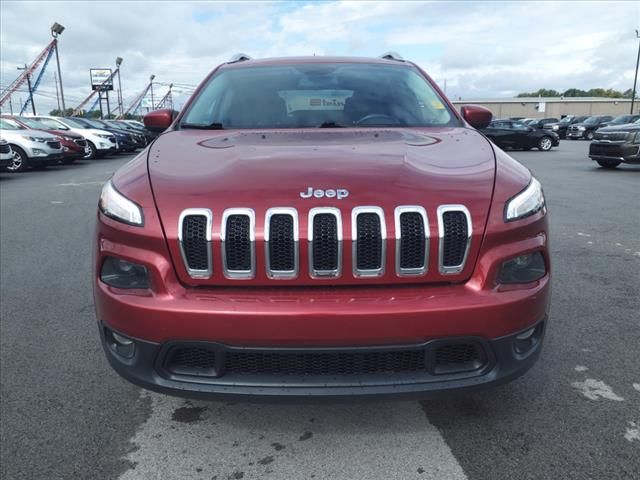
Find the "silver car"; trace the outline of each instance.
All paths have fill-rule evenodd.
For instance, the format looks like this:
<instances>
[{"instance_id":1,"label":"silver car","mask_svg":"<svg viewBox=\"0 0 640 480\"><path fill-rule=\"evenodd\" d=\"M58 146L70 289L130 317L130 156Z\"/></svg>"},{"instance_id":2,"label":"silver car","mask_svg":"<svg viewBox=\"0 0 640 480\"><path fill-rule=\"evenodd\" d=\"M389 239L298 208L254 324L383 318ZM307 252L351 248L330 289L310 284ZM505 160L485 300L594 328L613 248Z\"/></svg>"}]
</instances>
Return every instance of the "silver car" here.
<instances>
[{"instance_id":1,"label":"silver car","mask_svg":"<svg viewBox=\"0 0 640 480\"><path fill-rule=\"evenodd\" d=\"M4 138L0 138L0 170L10 166L12 164L13 156L14 155L10 145Z\"/></svg>"},{"instance_id":2,"label":"silver car","mask_svg":"<svg viewBox=\"0 0 640 480\"><path fill-rule=\"evenodd\" d=\"M59 137L43 131L28 129L8 118L0 118L0 136L8 142L13 152L13 156L11 164L6 169L13 172L23 171L29 167L37 169L41 169L50 164L57 163L64 155L62 146Z\"/></svg>"}]
</instances>

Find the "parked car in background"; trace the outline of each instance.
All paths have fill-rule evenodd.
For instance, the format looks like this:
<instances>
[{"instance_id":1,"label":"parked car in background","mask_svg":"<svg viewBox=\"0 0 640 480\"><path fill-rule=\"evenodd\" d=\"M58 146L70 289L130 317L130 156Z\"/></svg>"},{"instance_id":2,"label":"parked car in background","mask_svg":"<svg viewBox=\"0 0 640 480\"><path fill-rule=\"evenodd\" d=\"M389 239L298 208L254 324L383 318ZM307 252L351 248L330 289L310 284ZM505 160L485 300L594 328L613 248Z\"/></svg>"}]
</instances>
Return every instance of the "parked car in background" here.
<instances>
[{"instance_id":1,"label":"parked car in background","mask_svg":"<svg viewBox=\"0 0 640 480\"><path fill-rule=\"evenodd\" d=\"M116 147L116 153L125 152L133 152L137 148L135 143L129 134L120 130L109 127L97 120L80 117L65 117L66 120L70 120L85 126L87 128L99 129L108 132L115 137L117 146Z\"/></svg>"},{"instance_id":2,"label":"parked car in background","mask_svg":"<svg viewBox=\"0 0 640 480\"><path fill-rule=\"evenodd\" d=\"M579 139L583 139L592 140L595 134L595 131L605 123L612 120L614 118L609 115L600 115L596 116L590 116L582 122L571 125L567 130L567 138L574 140Z\"/></svg>"},{"instance_id":3,"label":"parked car in background","mask_svg":"<svg viewBox=\"0 0 640 480\"><path fill-rule=\"evenodd\" d=\"M97 119L87 119L92 125L109 131L116 135L121 151L128 152L132 152L139 148L144 148L146 145L146 140L140 132L124 128L118 125L114 125L107 120Z\"/></svg>"},{"instance_id":4,"label":"parked car in background","mask_svg":"<svg viewBox=\"0 0 640 480\"><path fill-rule=\"evenodd\" d=\"M110 126L121 129L129 132L134 135L138 135L142 137L144 141L144 147L150 142L158 135L150 131L145 128L142 129L120 120L102 120Z\"/></svg>"},{"instance_id":5,"label":"parked car in background","mask_svg":"<svg viewBox=\"0 0 640 480\"><path fill-rule=\"evenodd\" d=\"M23 171L30 167L36 169L42 169L63 159L63 151L60 139L56 136L43 131L28 129L17 122L5 117L0 117L0 136L6 140L10 145L14 153L11 164L6 169L13 172L18 172Z\"/></svg>"},{"instance_id":6,"label":"parked car in background","mask_svg":"<svg viewBox=\"0 0 640 480\"><path fill-rule=\"evenodd\" d=\"M549 151L553 147L559 145L559 139L558 135L551 131L532 127L519 122L508 120L494 120L485 128L481 130L486 136L498 146L503 149L516 149L529 150L533 148L537 148L542 151Z\"/></svg>"},{"instance_id":7,"label":"parked car in background","mask_svg":"<svg viewBox=\"0 0 640 480\"><path fill-rule=\"evenodd\" d=\"M622 163L631 163L636 164L640 163L640 120L636 120L636 122L631 124L612 125L601 128L595 133L594 138L590 145L589 152L589 157L604 168L610 169L615 168Z\"/></svg>"},{"instance_id":8,"label":"parked car in background","mask_svg":"<svg viewBox=\"0 0 640 480\"><path fill-rule=\"evenodd\" d=\"M566 139L567 129L572 125L578 123L584 122L589 116L580 116L568 115L560 120L559 122L553 123L547 123L543 128L549 129L557 133L560 139Z\"/></svg>"},{"instance_id":9,"label":"parked car in background","mask_svg":"<svg viewBox=\"0 0 640 480\"><path fill-rule=\"evenodd\" d=\"M5 169L11 165L13 160L13 156L14 154L9 143L4 138L0 138L0 169Z\"/></svg>"},{"instance_id":10,"label":"parked car in background","mask_svg":"<svg viewBox=\"0 0 640 480\"><path fill-rule=\"evenodd\" d=\"M75 133L82 135L87 141L87 145L91 151L86 158L91 159L104 157L108 154L117 152L117 144L116 137L111 133L102 129L97 129L88 127L71 119L51 116L37 116L33 118L40 119L46 119L50 121L42 122L48 125L55 125L50 128L58 128L61 126Z\"/></svg>"},{"instance_id":11,"label":"parked car in background","mask_svg":"<svg viewBox=\"0 0 640 480\"><path fill-rule=\"evenodd\" d=\"M44 123L37 119L32 117L7 116L9 118L30 129L41 130L57 136L62 144L64 157L60 161L64 164L70 164L74 162L78 159L83 158L88 155L89 151L87 145L86 139L80 135L72 132L70 130L52 129L48 128Z\"/></svg>"},{"instance_id":12,"label":"parked car in background","mask_svg":"<svg viewBox=\"0 0 640 480\"><path fill-rule=\"evenodd\" d=\"M640 119L640 115L634 115L629 114L625 115L621 115L614 118L611 121L601 124L600 128L611 126L631 124L635 122Z\"/></svg>"},{"instance_id":13,"label":"parked car in background","mask_svg":"<svg viewBox=\"0 0 640 480\"><path fill-rule=\"evenodd\" d=\"M521 120L520 121L520 122L528 126L530 123L535 121L537 119L533 118L525 118Z\"/></svg>"},{"instance_id":14,"label":"parked car in background","mask_svg":"<svg viewBox=\"0 0 640 480\"><path fill-rule=\"evenodd\" d=\"M543 127L544 129L547 124L558 123L559 119L551 117L547 118L536 119L528 123L529 127L542 129Z\"/></svg>"}]
</instances>

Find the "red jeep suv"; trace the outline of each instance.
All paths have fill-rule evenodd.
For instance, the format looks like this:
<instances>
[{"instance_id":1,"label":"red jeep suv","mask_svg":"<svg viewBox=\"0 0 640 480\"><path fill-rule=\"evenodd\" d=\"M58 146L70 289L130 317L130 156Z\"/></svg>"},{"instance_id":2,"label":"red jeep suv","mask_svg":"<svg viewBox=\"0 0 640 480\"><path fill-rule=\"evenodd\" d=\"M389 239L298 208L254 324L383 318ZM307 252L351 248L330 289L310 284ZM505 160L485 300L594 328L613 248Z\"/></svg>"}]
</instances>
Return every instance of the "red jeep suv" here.
<instances>
[{"instance_id":1,"label":"red jeep suv","mask_svg":"<svg viewBox=\"0 0 640 480\"><path fill-rule=\"evenodd\" d=\"M546 207L541 185L528 171L475 130L489 124L491 112L471 105L456 111L433 81L417 66L393 53L377 58L307 57L254 60L241 54L212 71L178 115L164 109L148 114L144 124L164 133L106 183L100 196L95 243L94 295L101 339L110 365L123 377L148 389L188 397L292 397L425 396L436 392L471 389L512 380L531 368L540 352L549 311L550 269Z\"/></svg>"}]
</instances>

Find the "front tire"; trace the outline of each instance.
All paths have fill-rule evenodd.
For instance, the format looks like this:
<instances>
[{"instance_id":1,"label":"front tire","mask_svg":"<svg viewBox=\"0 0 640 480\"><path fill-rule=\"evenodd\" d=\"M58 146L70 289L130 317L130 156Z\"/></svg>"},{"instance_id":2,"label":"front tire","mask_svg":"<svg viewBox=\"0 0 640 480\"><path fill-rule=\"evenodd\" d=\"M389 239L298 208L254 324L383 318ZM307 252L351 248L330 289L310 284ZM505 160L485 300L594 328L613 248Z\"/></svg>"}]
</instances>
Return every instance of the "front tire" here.
<instances>
[{"instance_id":1,"label":"front tire","mask_svg":"<svg viewBox=\"0 0 640 480\"><path fill-rule=\"evenodd\" d=\"M590 141L593 140L594 136L594 132L593 131L589 131L584 134L585 138Z\"/></svg>"},{"instance_id":2,"label":"front tire","mask_svg":"<svg viewBox=\"0 0 640 480\"><path fill-rule=\"evenodd\" d=\"M22 172L26 170L28 166L28 158L25 152L21 148L14 145L11 145L14 155L12 161L10 165L6 167L6 170L13 173Z\"/></svg>"},{"instance_id":3,"label":"front tire","mask_svg":"<svg viewBox=\"0 0 640 480\"><path fill-rule=\"evenodd\" d=\"M597 162L602 168L609 169L614 169L622 162L615 160L608 160L604 159L606 160L597 160Z\"/></svg>"},{"instance_id":4,"label":"front tire","mask_svg":"<svg viewBox=\"0 0 640 480\"><path fill-rule=\"evenodd\" d=\"M539 139L538 144L538 149L541 151L550 151L553 145L552 139L548 136L544 136Z\"/></svg>"},{"instance_id":5,"label":"front tire","mask_svg":"<svg viewBox=\"0 0 640 480\"><path fill-rule=\"evenodd\" d=\"M91 141L87 141L87 145L90 151L83 157L84 159L91 160L95 159L97 155L97 150L95 146Z\"/></svg>"}]
</instances>

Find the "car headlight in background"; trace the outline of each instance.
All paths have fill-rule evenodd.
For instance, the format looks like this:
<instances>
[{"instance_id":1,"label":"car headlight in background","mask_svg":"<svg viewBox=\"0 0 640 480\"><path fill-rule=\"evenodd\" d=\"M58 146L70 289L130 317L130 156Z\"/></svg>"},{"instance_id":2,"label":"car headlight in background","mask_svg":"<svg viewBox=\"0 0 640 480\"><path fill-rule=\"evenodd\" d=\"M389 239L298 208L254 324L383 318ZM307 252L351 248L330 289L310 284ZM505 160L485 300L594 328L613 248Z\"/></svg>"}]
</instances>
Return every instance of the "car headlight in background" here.
<instances>
[{"instance_id":1,"label":"car headlight in background","mask_svg":"<svg viewBox=\"0 0 640 480\"><path fill-rule=\"evenodd\" d=\"M559 130L559 126L558 125L554 125L552 128L553 131L557 131Z\"/></svg>"},{"instance_id":2,"label":"car headlight in background","mask_svg":"<svg viewBox=\"0 0 640 480\"><path fill-rule=\"evenodd\" d=\"M532 177L531 181L525 189L507 202L505 209L505 221L509 222L530 216L545 208L545 199L541 184L538 180Z\"/></svg>"},{"instance_id":3,"label":"car headlight in background","mask_svg":"<svg viewBox=\"0 0 640 480\"><path fill-rule=\"evenodd\" d=\"M637 131L633 137L633 143L636 144L640 144L640 130L638 133ZM631 138L632 133L631 135L630 133L628 138Z\"/></svg>"},{"instance_id":4,"label":"car headlight in background","mask_svg":"<svg viewBox=\"0 0 640 480\"><path fill-rule=\"evenodd\" d=\"M21 136L24 138L34 142L44 143L51 139L44 137L37 137L25 135L26 136Z\"/></svg>"},{"instance_id":5,"label":"car headlight in background","mask_svg":"<svg viewBox=\"0 0 640 480\"><path fill-rule=\"evenodd\" d=\"M579 130L583 131L586 129L584 128L586 127L580 126L576 128Z\"/></svg>"},{"instance_id":6,"label":"car headlight in background","mask_svg":"<svg viewBox=\"0 0 640 480\"><path fill-rule=\"evenodd\" d=\"M107 134L96 134L97 137L98 135L98 137L107 139L111 137L113 135Z\"/></svg>"},{"instance_id":7,"label":"car headlight in background","mask_svg":"<svg viewBox=\"0 0 640 480\"><path fill-rule=\"evenodd\" d=\"M142 211L140 207L117 191L110 180L103 187L100 197L99 203L99 207L103 214L121 222L136 226L141 226L144 224Z\"/></svg>"}]
</instances>

